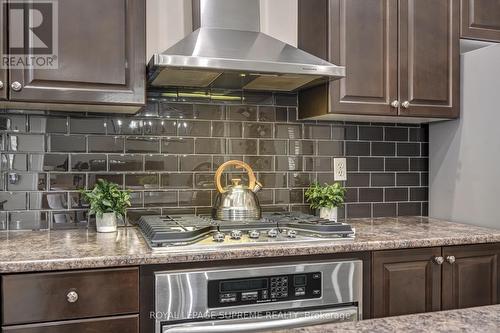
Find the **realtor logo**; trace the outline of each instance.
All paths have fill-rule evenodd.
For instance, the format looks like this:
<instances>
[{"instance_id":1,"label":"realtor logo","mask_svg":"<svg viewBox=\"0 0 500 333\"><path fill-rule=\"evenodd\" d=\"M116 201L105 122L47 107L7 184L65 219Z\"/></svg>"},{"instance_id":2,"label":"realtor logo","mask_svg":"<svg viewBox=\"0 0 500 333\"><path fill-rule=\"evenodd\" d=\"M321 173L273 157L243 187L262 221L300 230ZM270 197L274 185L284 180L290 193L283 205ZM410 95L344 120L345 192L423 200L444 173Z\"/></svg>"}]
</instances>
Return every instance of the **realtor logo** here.
<instances>
[{"instance_id":1,"label":"realtor logo","mask_svg":"<svg viewBox=\"0 0 500 333\"><path fill-rule=\"evenodd\" d=\"M9 21L8 48L2 55L0 67L5 68L14 68L24 69L28 68L45 69L53 69L58 68L58 0L2 0L3 11L7 13Z\"/></svg>"}]
</instances>

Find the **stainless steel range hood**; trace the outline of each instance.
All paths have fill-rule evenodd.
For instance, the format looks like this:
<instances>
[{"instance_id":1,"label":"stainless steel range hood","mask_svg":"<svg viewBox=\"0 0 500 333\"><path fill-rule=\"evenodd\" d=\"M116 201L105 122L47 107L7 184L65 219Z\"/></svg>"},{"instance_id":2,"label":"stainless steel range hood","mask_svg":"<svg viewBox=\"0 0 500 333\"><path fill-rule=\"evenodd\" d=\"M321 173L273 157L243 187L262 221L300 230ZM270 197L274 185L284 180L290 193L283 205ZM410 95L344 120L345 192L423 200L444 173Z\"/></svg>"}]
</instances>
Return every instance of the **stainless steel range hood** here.
<instances>
[{"instance_id":1,"label":"stainless steel range hood","mask_svg":"<svg viewBox=\"0 0 500 333\"><path fill-rule=\"evenodd\" d=\"M161 54L155 54L149 62L148 71L148 79L151 86L237 89L263 91L282 91L291 92L340 78L345 76L345 68L334 65L274 38L260 32L260 0L199 0L200 28Z\"/></svg>"}]
</instances>

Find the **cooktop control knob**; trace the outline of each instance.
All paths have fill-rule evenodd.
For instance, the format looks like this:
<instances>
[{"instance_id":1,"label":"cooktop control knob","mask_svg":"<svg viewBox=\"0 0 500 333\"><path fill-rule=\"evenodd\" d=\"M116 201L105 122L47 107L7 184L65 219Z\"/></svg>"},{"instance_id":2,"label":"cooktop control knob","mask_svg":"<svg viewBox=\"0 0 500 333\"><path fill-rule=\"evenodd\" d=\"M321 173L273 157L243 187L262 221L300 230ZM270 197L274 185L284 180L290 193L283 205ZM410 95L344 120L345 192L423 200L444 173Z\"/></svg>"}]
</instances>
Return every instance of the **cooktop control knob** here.
<instances>
[{"instance_id":1,"label":"cooktop control knob","mask_svg":"<svg viewBox=\"0 0 500 333\"><path fill-rule=\"evenodd\" d=\"M260 237L260 232L257 230L251 230L249 233L249 237L253 239L256 239Z\"/></svg>"},{"instance_id":2,"label":"cooktop control knob","mask_svg":"<svg viewBox=\"0 0 500 333\"><path fill-rule=\"evenodd\" d=\"M213 235L213 240L216 242L223 242L225 238L225 234L221 232L215 232Z\"/></svg>"},{"instance_id":3,"label":"cooktop control knob","mask_svg":"<svg viewBox=\"0 0 500 333\"><path fill-rule=\"evenodd\" d=\"M287 235L287 237L292 238L296 238L297 234L298 233L294 230L288 230Z\"/></svg>"},{"instance_id":4,"label":"cooktop control knob","mask_svg":"<svg viewBox=\"0 0 500 333\"><path fill-rule=\"evenodd\" d=\"M242 235L242 232L239 230L232 230L230 234L230 238L234 240L238 240L241 239Z\"/></svg>"},{"instance_id":5,"label":"cooktop control knob","mask_svg":"<svg viewBox=\"0 0 500 333\"><path fill-rule=\"evenodd\" d=\"M275 229L270 229L267 233L268 237L272 238L276 238L278 235L278 231Z\"/></svg>"}]
</instances>

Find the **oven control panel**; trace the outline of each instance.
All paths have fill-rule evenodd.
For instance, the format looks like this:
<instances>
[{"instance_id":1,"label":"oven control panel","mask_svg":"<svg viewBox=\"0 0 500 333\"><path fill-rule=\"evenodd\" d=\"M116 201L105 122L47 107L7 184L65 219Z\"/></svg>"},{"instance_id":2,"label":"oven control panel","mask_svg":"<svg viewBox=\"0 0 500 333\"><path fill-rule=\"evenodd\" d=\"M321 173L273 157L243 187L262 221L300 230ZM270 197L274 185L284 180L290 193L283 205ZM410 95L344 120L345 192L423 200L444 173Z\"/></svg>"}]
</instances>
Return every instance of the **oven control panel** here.
<instances>
[{"instance_id":1,"label":"oven control panel","mask_svg":"<svg viewBox=\"0 0 500 333\"><path fill-rule=\"evenodd\" d=\"M322 276L321 272L314 272L310 273L282 275L260 277L254 277L246 279L208 280L208 302L209 308L254 304L260 303L282 301L320 298L322 295Z\"/></svg>"}]
</instances>

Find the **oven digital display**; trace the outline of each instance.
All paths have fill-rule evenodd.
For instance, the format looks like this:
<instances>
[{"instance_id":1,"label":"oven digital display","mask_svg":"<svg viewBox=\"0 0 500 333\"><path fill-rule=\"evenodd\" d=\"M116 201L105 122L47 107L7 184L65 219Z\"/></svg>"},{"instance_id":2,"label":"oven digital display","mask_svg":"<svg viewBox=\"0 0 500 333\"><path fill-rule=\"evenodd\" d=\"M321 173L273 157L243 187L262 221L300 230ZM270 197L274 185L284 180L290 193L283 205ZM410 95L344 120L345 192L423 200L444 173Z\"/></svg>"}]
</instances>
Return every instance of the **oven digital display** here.
<instances>
[{"instance_id":1,"label":"oven digital display","mask_svg":"<svg viewBox=\"0 0 500 333\"><path fill-rule=\"evenodd\" d=\"M294 276L294 286L305 286L306 284L306 275L298 275Z\"/></svg>"},{"instance_id":2,"label":"oven digital display","mask_svg":"<svg viewBox=\"0 0 500 333\"><path fill-rule=\"evenodd\" d=\"M267 289L268 285L268 279L250 279L252 280L247 280L225 281L220 283L220 292L234 292L241 291L254 290Z\"/></svg>"}]
</instances>

